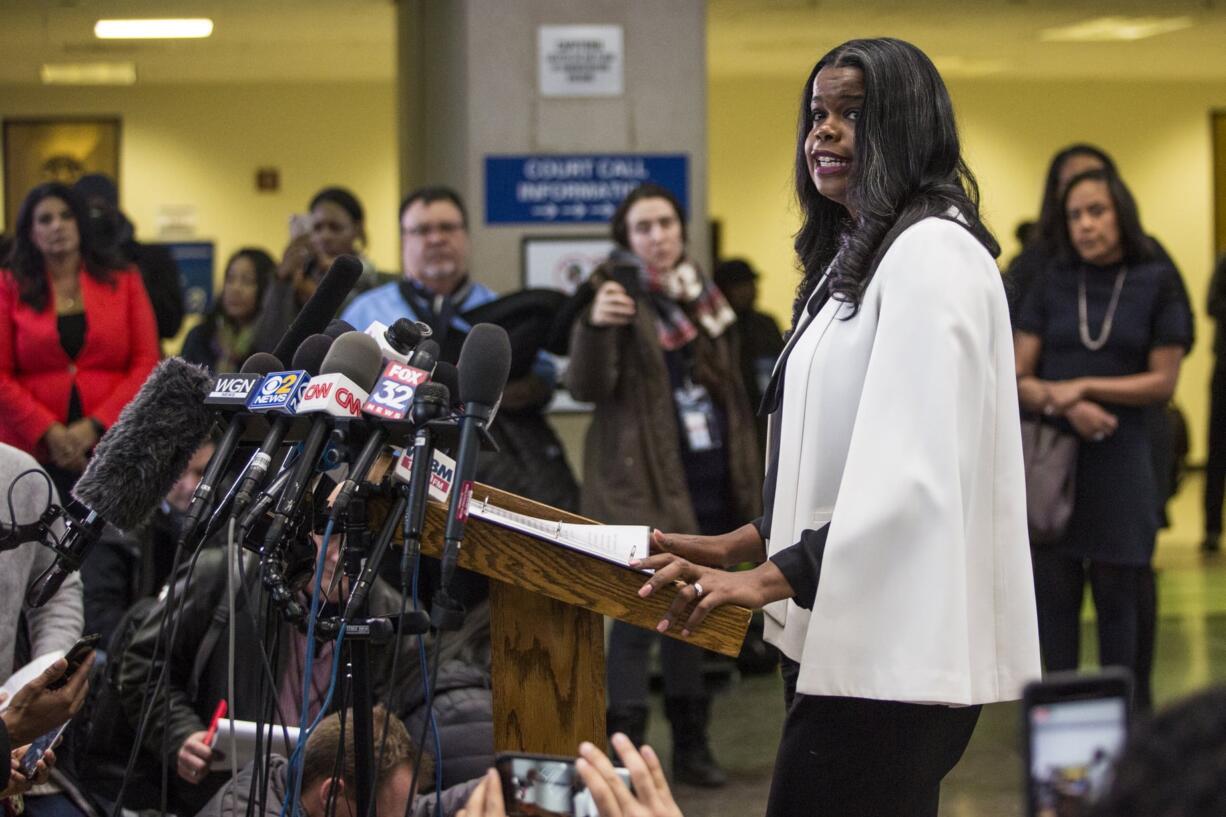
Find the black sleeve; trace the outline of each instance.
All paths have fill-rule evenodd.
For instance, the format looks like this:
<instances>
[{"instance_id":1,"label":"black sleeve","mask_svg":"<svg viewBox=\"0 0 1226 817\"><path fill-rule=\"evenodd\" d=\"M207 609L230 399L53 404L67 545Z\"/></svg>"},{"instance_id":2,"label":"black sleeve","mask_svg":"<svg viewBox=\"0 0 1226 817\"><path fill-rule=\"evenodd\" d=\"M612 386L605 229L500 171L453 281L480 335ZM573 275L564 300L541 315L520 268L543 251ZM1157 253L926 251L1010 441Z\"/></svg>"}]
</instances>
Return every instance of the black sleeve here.
<instances>
[{"instance_id":1,"label":"black sleeve","mask_svg":"<svg viewBox=\"0 0 1226 817\"><path fill-rule=\"evenodd\" d=\"M159 645L162 622L167 613L165 596L161 598L133 634L123 656L108 656L109 661L119 661L118 681L120 702L130 725L135 731L145 707L153 705L155 716L149 718L143 747L157 758L160 754L166 735L167 760L172 766L178 750L189 735L206 728L187 690L198 652L225 591L226 569L224 548L207 548L199 557L190 584L184 585L190 566L185 566L177 578L176 605L181 601L179 629L171 646L167 685L154 697L145 686L147 678L158 678L166 661L166 650L154 648ZM165 696L169 697L169 721L162 718Z\"/></svg>"},{"instance_id":2,"label":"black sleeve","mask_svg":"<svg viewBox=\"0 0 1226 817\"><path fill-rule=\"evenodd\" d=\"M12 749L10 737L5 723L0 718L0 758L10 758ZM11 776L11 762L4 762L0 771L0 789L7 788L8 783Z\"/></svg>"},{"instance_id":3,"label":"black sleeve","mask_svg":"<svg viewBox=\"0 0 1226 817\"><path fill-rule=\"evenodd\" d=\"M829 528L828 524L817 530L806 530L801 533L799 542L774 554L770 559L780 570L791 586L794 592L793 601L799 606L805 609L812 609L815 600Z\"/></svg>"},{"instance_id":4,"label":"black sleeve","mask_svg":"<svg viewBox=\"0 0 1226 817\"><path fill-rule=\"evenodd\" d=\"M133 584L138 562L136 541L108 525L97 544L91 549L81 565L80 573L83 587L85 632L102 634L100 644L105 650L109 644L116 625L134 601Z\"/></svg>"},{"instance_id":5,"label":"black sleeve","mask_svg":"<svg viewBox=\"0 0 1226 817\"><path fill-rule=\"evenodd\" d=\"M183 322L184 310L182 285L177 264L168 249L162 246L141 244L136 253L136 261L153 308L160 338L170 338L176 336Z\"/></svg>"},{"instance_id":6,"label":"black sleeve","mask_svg":"<svg viewBox=\"0 0 1226 817\"><path fill-rule=\"evenodd\" d=\"M203 322L190 330L186 336L179 355L188 362L204 366L212 371L216 368L217 360L212 349L212 341L213 333L209 331L209 327Z\"/></svg>"},{"instance_id":7,"label":"black sleeve","mask_svg":"<svg viewBox=\"0 0 1226 817\"><path fill-rule=\"evenodd\" d=\"M1210 316L1220 323L1226 324L1226 253L1219 258L1212 277L1209 292L1207 309Z\"/></svg>"},{"instance_id":8,"label":"black sleeve","mask_svg":"<svg viewBox=\"0 0 1226 817\"><path fill-rule=\"evenodd\" d=\"M1186 292L1179 274L1172 266L1164 270L1164 276L1157 294L1157 301L1154 306L1152 332L1152 347L1180 345L1186 351L1190 348L1193 340L1193 318Z\"/></svg>"},{"instance_id":9,"label":"black sleeve","mask_svg":"<svg viewBox=\"0 0 1226 817\"><path fill-rule=\"evenodd\" d=\"M1021 295L1014 321L1014 329L1042 337L1046 329L1048 320L1046 290L1047 292L1047 282L1045 273L1037 273L1027 284L1025 294Z\"/></svg>"},{"instance_id":10,"label":"black sleeve","mask_svg":"<svg viewBox=\"0 0 1226 817\"><path fill-rule=\"evenodd\" d=\"M751 523L761 538L765 541L766 537L763 532L763 525L765 517L760 515L759 517L751 521Z\"/></svg>"}]
</instances>

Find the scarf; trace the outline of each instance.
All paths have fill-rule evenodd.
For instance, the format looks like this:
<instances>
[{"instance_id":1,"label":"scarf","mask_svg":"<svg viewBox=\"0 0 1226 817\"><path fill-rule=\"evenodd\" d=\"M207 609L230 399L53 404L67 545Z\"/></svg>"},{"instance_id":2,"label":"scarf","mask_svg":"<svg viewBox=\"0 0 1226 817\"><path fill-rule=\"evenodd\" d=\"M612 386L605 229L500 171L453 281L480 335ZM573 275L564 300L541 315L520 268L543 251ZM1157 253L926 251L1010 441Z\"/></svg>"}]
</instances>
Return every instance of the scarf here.
<instances>
[{"instance_id":1,"label":"scarf","mask_svg":"<svg viewBox=\"0 0 1226 817\"><path fill-rule=\"evenodd\" d=\"M214 348L218 372L238 372L247 358L252 346L255 331L256 321L252 320L237 329L229 320L219 315L217 319Z\"/></svg>"},{"instance_id":2,"label":"scarf","mask_svg":"<svg viewBox=\"0 0 1226 817\"><path fill-rule=\"evenodd\" d=\"M695 320L711 338L718 337L736 321L735 314L723 295L714 285L692 262L686 260L671 270L658 270L644 265L640 265L640 283L649 295L656 311L657 337L663 349L672 351L687 345L698 336Z\"/></svg>"}]
</instances>

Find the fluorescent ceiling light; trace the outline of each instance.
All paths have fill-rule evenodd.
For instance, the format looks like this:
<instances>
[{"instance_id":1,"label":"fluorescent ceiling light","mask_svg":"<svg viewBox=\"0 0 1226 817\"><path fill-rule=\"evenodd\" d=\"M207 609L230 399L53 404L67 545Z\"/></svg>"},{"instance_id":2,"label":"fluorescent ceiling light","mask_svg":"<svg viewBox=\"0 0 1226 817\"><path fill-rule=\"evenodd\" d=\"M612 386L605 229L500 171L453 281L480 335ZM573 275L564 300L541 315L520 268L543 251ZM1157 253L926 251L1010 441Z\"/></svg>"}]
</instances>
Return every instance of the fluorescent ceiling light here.
<instances>
[{"instance_id":1,"label":"fluorescent ceiling light","mask_svg":"<svg viewBox=\"0 0 1226 817\"><path fill-rule=\"evenodd\" d=\"M98 20L94 29L95 37L102 39L153 39L176 38L202 38L210 36L213 30L213 23L211 19L203 18L185 18L181 19L106 19Z\"/></svg>"},{"instance_id":2,"label":"fluorescent ceiling light","mask_svg":"<svg viewBox=\"0 0 1226 817\"><path fill-rule=\"evenodd\" d=\"M133 62L94 62L92 63L46 63L41 66L40 75L43 84L83 85L133 85L136 81L136 70Z\"/></svg>"},{"instance_id":3,"label":"fluorescent ceiling light","mask_svg":"<svg viewBox=\"0 0 1226 817\"><path fill-rule=\"evenodd\" d=\"M1106 16L1067 26L1044 29L1040 33L1040 40L1052 42L1089 42L1134 41L1191 27L1195 22L1191 16L1171 17L1130 17Z\"/></svg>"}]
</instances>

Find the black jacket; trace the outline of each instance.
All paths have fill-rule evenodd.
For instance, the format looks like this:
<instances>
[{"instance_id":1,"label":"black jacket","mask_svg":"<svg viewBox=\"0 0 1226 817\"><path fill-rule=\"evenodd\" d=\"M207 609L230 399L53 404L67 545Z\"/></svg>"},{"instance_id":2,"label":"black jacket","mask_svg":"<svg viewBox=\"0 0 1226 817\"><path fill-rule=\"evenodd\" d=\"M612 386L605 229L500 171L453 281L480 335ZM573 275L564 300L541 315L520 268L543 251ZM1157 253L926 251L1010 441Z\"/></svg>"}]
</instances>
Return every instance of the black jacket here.
<instances>
[{"instance_id":1,"label":"black jacket","mask_svg":"<svg viewBox=\"0 0 1226 817\"><path fill-rule=\"evenodd\" d=\"M146 244L130 241L121 248L124 254L140 271L155 315L159 337L165 339L176 337L184 316L184 298L179 269L169 249L158 244Z\"/></svg>"},{"instance_id":2,"label":"black jacket","mask_svg":"<svg viewBox=\"0 0 1226 817\"><path fill-rule=\"evenodd\" d=\"M198 786L188 786L174 774L178 750L189 735L205 730L215 707L227 694L227 598L224 548L210 548L201 553L184 597L182 572L175 593L184 602L168 669L169 718L162 718L165 694L153 699L145 678L156 678L162 669L164 652L150 662L166 610L163 598L136 631L123 655L110 657L121 662L118 673L118 695L130 725L135 730L145 707L155 706L142 745L148 759L159 757L164 745L176 802L195 813L225 780L225 774L215 773ZM265 617L266 594L259 583L258 569L249 558L243 591L237 594L235 700L230 701L229 717L252 721L264 717L260 704L276 696L277 689L268 690L260 650L276 638L278 651L270 657L272 674L279 688L290 629L277 615L271 622ZM374 697L398 714L401 710L400 694L403 686L391 677L391 644L370 648L370 675ZM383 581L375 581L369 600L371 615L395 614L400 610L399 596ZM416 663L415 638L403 638L399 668ZM334 696L334 709L342 696Z\"/></svg>"}]
</instances>

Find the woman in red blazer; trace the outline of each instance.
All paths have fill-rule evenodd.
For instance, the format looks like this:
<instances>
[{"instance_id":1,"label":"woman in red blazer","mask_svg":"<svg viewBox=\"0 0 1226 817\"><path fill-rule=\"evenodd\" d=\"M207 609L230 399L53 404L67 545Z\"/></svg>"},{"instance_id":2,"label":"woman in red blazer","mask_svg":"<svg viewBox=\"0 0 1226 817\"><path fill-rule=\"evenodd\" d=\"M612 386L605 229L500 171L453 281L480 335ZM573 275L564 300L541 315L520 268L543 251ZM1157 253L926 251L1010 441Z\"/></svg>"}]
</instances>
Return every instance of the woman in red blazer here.
<instances>
[{"instance_id":1,"label":"woman in red blazer","mask_svg":"<svg viewBox=\"0 0 1226 817\"><path fill-rule=\"evenodd\" d=\"M0 430L0 441L28 451L45 465L63 495L84 469L86 458L103 431L115 422L122 407L132 398L160 357L155 319L138 271L107 258L91 240L84 206L70 188L55 182L36 186L26 197L18 214L14 244L0 276Z\"/></svg>"}]
</instances>

